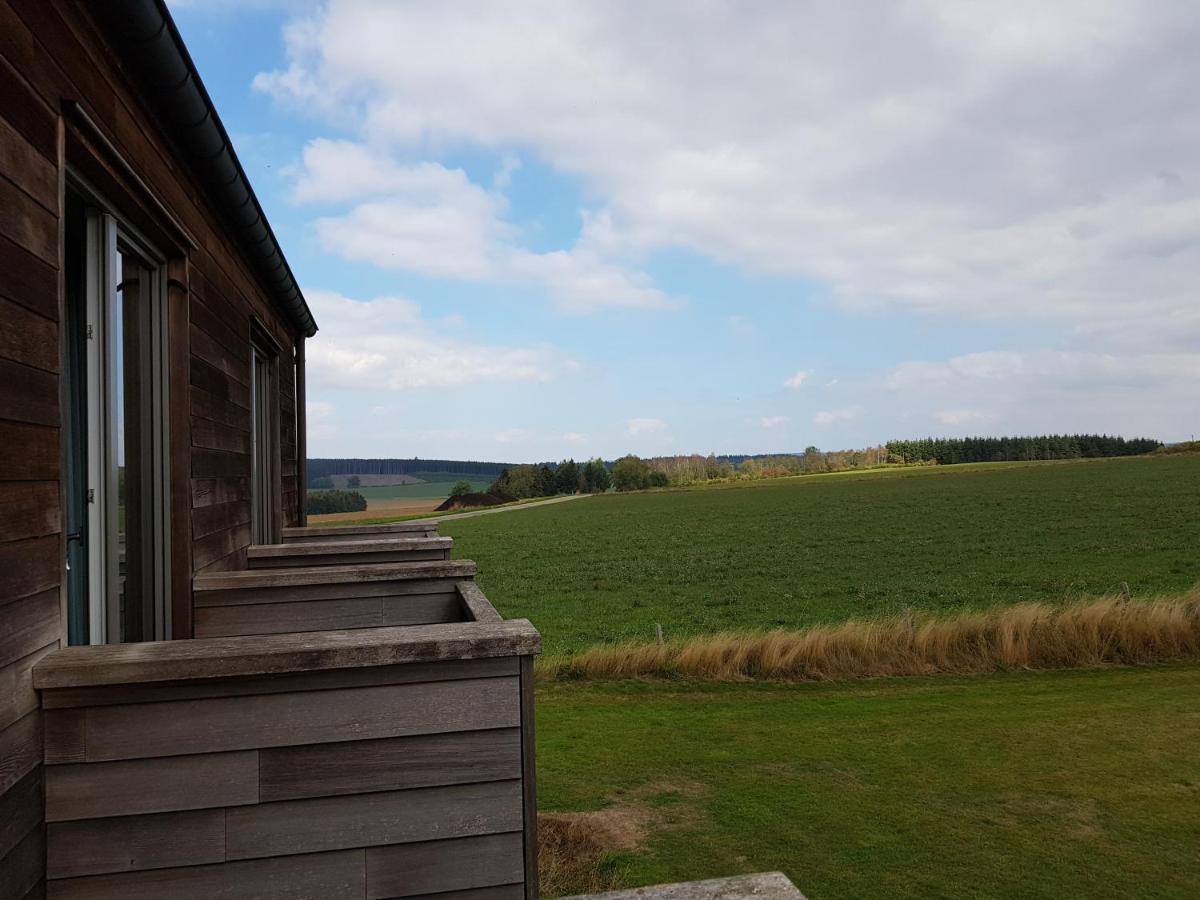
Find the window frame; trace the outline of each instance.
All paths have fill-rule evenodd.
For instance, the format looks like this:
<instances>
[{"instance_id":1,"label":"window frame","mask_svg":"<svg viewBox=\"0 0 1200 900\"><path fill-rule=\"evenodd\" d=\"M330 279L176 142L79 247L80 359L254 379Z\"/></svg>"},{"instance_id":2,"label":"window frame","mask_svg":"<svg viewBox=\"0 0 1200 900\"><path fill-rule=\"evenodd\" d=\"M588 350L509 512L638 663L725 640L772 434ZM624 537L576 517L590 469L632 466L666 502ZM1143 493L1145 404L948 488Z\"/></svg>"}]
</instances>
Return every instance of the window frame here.
<instances>
[{"instance_id":1,"label":"window frame","mask_svg":"<svg viewBox=\"0 0 1200 900\"><path fill-rule=\"evenodd\" d=\"M282 542L282 523L280 409L280 394L281 348L256 318L252 319L250 327L249 354L251 419L251 545L276 544ZM265 378L260 381L260 372L265 372Z\"/></svg>"},{"instance_id":2,"label":"window frame","mask_svg":"<svg viewBox=\"0 0 1200 900\"><path fill-rule=\"evenodd\" d=\"M122 288L123 255L133 256L142 268L145 284L139 279L140 302L145 304L144 346L139 353L143 404L139 404L141 441L138 445L142 520L142 569L138 576L146 596L141 639L162 640L172 637L171 567L172 563L171 513L169 326L167 257L114 205L77 172L68 167L67 190L78 197L84 207L82 309L86 329L83 365L85 469L86 512L88 643L122 643L121 620L120 560L116 542L118 527L118 492L116 392L116 361L113 347L115 294Z\"/></svg>"}]
</instances>

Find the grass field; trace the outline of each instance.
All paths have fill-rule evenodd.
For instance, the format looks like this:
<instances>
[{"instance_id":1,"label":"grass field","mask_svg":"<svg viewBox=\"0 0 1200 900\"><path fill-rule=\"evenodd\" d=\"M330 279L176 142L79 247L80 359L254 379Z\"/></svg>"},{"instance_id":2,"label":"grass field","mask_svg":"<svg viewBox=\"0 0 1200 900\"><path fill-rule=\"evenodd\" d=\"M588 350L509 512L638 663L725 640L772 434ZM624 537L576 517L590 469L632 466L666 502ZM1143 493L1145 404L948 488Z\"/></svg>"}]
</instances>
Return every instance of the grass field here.
<instances>
[{"instance_id":1,"label":"grass field","mask_svg":"<svg viewBox=\"0 0 1200 900\"><path fill-rule=\"evenodd\" d=\"M360 493L368 502L388 500L410 500L443 499L447 497L452 487L459 479L455 478L450 480L428 481L416 484L376 486L363 486L348 489ZM487 481L465 479L470 481L473 490L480 491L485 490L491 483Z\"/></svg>"},{"instance_id":2,"label":"grass field","mask_svg":"<svg viewBox=\"0 0 1200 900\"><path fill-rule=\"evenodd\" d=\"M483 589L506 617L528 616L542 631L548 653L573 652L598 642L649 636L660 622L669 637L740 628L794 627L895 613L907 607L943 613L1025 600L1059 603L1085 595L1115 592L1126 582L1137 596L1190 589L1200 578L1200 454L1075 462L954 466L791 478L699 489L605 496L536 510L443 523L442 532L455 538L455 555L479 562Z\"/></svg>"},{"instance_id":3,"label":"grass field","mask_svg":"<svg viewBox=\"0 0 1200 900\"><path fill-rule=\"evenodd\" d=\"M867 897L1195 897L1200 878L1200 709L1200 665L1145 668L881 680L849 683L704 685L685 682L558 683L541 686L538 695L538 789L542 810L592 811L590 822L620 846L601 859L597 870L617 887L781 869L813 900ZM560 894L578 887L560 883Z\"/></svg>"}]
</instances>

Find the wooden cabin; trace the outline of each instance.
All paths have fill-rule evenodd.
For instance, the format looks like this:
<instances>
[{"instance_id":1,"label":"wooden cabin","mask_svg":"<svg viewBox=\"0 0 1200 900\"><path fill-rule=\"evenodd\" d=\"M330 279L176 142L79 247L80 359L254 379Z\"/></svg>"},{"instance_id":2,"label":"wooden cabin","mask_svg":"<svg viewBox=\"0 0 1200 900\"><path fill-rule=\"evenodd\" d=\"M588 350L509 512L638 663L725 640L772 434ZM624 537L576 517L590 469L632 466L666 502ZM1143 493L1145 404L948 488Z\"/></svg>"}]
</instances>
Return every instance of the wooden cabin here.
<instances>
[{"instance_id":1,"label":"wooden cabin","mask_svg":"<svg viewBox=\"0 0 1200 900\"><path fill-rule=\"evenodd\" d=\"M541 641L528 621L503 621L473 582L474 564L456 559L432 526L305 530L304 347L318 327L162 0L0 0L0 900L30 897L534 897L536 884L531 672Z\"/></svg>"}]
</instances>

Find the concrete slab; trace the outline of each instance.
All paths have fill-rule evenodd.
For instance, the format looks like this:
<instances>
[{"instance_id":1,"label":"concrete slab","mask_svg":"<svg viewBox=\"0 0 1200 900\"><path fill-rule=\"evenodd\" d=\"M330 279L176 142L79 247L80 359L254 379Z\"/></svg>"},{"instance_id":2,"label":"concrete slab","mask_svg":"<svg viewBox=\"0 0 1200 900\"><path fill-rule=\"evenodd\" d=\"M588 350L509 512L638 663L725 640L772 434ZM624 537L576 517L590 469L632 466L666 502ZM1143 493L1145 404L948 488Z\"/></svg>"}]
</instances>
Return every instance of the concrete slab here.
<instances>
[{"instance_id":1,"label":"concrete slab","mask_svg":"<svg viewBox=\"0 0 1200 900\"><path fill-rule=\"evenodd\" d=\"M777 872L727 878L662 885L588 895L579 895L563 900L804 900L803 896L787 877Z\"/></svg>"}]
</instances>

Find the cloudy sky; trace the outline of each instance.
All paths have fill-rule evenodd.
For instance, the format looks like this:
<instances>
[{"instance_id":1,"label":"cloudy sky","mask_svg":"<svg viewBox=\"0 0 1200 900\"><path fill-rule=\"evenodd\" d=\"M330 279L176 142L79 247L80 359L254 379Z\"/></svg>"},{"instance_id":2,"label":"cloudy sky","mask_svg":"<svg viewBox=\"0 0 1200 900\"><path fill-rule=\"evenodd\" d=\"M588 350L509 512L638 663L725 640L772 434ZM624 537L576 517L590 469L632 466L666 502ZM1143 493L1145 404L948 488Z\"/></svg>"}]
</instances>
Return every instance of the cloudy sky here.
<instances>
[{"instance_id":1,"label":"cloudy sky","mask_svg":"<svg viewBox=\"0 0 1200 900\"><path fill-rule=\"evenodd\" d=\"M1200 4L1183 2L679 2L460 2L190 0L171 7L322 329L309 346L311 454L521 460L630 453L757 452L865 446L895 437L1086 430L1184 440L1200 425Z\"/></svg>"}]
</instances>

